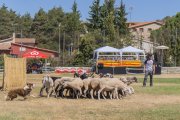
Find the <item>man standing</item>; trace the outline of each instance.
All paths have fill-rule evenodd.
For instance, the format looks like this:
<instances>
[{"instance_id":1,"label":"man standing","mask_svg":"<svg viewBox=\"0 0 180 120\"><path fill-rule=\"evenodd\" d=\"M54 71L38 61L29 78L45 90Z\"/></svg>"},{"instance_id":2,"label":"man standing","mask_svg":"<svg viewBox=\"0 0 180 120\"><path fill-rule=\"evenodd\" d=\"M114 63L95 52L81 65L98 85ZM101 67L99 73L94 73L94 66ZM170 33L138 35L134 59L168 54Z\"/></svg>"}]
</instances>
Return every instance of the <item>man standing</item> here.
<instances>
[{"instance_id":1,"label":"man standing","mask_svg":"<svg viewBox=\"0 0 180 120\"><path fill-rule=\"evenodd\" d=\"M153 75L155 71L154 61L152 59L152 54L148 54L146 57L146 61L144 63L144 70L145 74L143 83L143 87L147 86L146 85L147 79L149 74L150 78L150 85L152 88L153 84Z\"/></svg>"}]
</instances>

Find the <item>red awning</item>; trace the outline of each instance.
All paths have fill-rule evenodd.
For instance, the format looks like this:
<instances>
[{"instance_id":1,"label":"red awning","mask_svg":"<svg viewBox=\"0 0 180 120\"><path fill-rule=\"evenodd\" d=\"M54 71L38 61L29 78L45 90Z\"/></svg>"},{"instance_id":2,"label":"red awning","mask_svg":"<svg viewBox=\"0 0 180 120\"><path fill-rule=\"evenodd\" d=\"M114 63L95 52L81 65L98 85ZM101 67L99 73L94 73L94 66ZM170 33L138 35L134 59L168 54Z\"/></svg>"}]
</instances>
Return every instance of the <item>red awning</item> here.
<instances>
[{"instance_id":1,"label":"red awning","mask_svg":"<svg viewBox=\"0 0 180 120\"><path fill-rule=\"evenodd\" d=\"M48 56L41 52L37 50L33 50L24 54L23 55L24 58L48 58Z\"/></svg>"}]
</instances>

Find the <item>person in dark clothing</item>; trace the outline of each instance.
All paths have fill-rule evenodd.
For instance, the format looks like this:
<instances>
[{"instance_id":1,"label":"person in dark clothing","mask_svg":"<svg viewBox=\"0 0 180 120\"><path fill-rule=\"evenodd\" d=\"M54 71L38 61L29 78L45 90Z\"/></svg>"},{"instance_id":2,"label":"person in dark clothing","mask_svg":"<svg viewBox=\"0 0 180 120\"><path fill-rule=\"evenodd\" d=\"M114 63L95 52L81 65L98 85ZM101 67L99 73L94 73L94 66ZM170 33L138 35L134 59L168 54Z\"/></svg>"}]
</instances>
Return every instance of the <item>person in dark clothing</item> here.
<instances>
[{"instance_id":1,"label":"person in dark clothing","mask_svg":"<svg viewBox=\"0 0 180 120\"><path fill-rule=\"evenodd\" d=\"M86 74L85 70L82 70L82 72L78 73L77 70L74 74L74 79L76 77L80 77L82 80L88 78L87 74Z\"/></svg>"}]
</instances>

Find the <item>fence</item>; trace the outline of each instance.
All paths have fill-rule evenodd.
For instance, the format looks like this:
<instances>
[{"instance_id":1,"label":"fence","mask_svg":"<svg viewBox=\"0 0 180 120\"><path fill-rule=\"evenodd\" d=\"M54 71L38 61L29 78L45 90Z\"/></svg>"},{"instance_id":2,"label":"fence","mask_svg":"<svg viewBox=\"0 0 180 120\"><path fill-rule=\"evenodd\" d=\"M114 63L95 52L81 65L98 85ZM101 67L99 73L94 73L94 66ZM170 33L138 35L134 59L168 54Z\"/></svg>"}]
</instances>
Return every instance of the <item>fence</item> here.
<instances>
[{"instance_id":1,"label":"fence","mask_svg":"<svg viewBox=\"0 0 180 120\"><path fill-rule=\"evenodd\" d=\"M4 75L3 84L2 86L4 90L8 90L16 88L23 87L25 85L26 81L26 59L24 58L10 58L6 56L4 56Z\"/></svg>"},{"instance_id":2,"label":"fence","mask_svg":"<svg viewBox=\"0 0 180 120\"><path fill-rule=\"evenodd\" d=\"M162 74L180 74L180 67L162 67Z\"/></svg>"},{"instance_id":3,"label":"fence","mask_svg":"<svg viewBox=\"0 0 180 120\"><path fill-rule=\"evenodd\" d=\"M77 73L84 71L87 73L88 73L92 70L91 69L90 67L56 67L55 69L55 73L70 73L79 72Z\"/></svg>"},{"instance_id":4,"label":"fence","mask_svg":"<svg viewBox=\"0 0 180 120\"><path fill-rule=\"evenodd\" d=\"M4 67L2 66L0 66L0 73L3 73L4 69Z\"/></svg>"}]
</instances>

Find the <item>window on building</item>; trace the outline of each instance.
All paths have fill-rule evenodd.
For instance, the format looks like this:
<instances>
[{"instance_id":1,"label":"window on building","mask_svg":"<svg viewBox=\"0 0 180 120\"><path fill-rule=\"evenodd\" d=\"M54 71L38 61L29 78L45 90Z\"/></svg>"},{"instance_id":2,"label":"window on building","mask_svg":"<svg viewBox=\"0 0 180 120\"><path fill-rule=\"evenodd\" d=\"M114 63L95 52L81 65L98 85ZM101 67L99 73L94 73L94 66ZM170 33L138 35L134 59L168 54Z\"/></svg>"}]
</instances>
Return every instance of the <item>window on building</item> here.
<instances>
[{"instance_id":1,"label":"window on building","mask_svg":"<svg viewBox=\"0 0 180 120\"><path fill-rule=\"evenodd\" d=\"M152 28L148 28L148 32L151 32L152 30Z\"/></svg>"},{"instance_id":2,"label":"window on building","mask_svg":"<svg viewBox=\"0 0 180 120\"><path fill-rule=\"evenodd\" d=\"M144 29L142 28L140 28L140 32L144 32Z\"/></svg>"},{"instance_id":3,"label":"window on building","mask_svg":"<svg viewBox=\"0 0 180 120\"><path fill-rule=\"evenodd\" d=\"M135 32L138 30L135 28L132 30Z\"/></svg>"}]
</instances>

